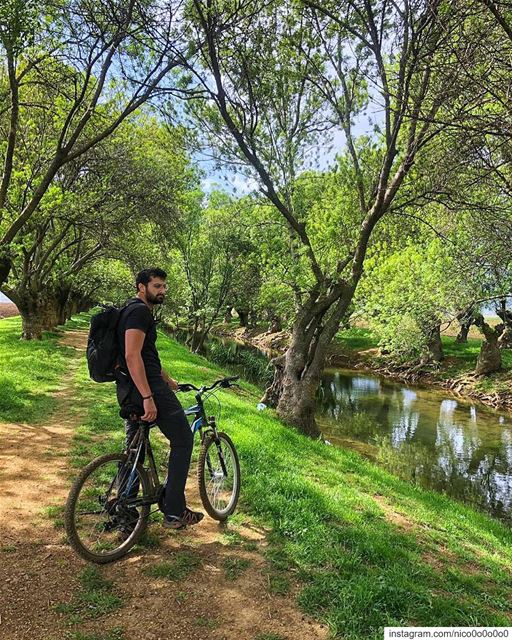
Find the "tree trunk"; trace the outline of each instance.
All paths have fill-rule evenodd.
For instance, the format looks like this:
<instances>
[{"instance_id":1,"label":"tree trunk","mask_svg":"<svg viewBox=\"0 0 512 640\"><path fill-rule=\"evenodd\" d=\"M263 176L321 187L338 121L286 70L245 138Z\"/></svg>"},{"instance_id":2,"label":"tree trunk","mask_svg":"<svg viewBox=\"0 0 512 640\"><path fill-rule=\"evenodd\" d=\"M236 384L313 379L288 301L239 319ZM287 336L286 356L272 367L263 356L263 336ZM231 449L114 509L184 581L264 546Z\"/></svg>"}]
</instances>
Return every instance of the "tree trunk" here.
<instances>
[{"instance_id":1,"label":"tree trunk","mask_svg":"<svg viewBox=\"0 0 512 640\"><path fill-rule=\"evenodd\" d=\"M439 324L430 330L428 340L428 349L430 358L435 362L441 362L444 358L444 356L441 338L440 330L440 326Z\"/></svg>"},{"instance_id":2,"label":"tree trunk","mask_svg":"<svg viewBox=\"0 0 512 640\"><path fill-rule=\"evenodd\" d=\"M460 344L467 343L468 335L470 329L475 320L473 304L469 306L465 308L456 315L458 321L460 326L459 332L456 338L456 342Z\"/></svg>"},{"instance_id":3,"label":"tree trunk","mask_svg":"<svg viewBox=\"0 0 512 640\"><path fill-rule=\"evenodd\" d=\"M282 331L282 323L281 319L278 315L274 314L271 318L270 326L269 327L269 331L272 333L276 333Z\"/></svg>"},{"instance_id":4,"label":"tree trunk","mask_svg":"<svg viewBox=\"0 0 512 640\"><path fill-rule=\"evenodd\" d=\"M500 305L496 309L497 314L503 322L504 328L499 339L498 343L500 348L512 348L512 314L506 307L506 299L502 299Z\"/></svg>"},{"instance_id":5,"label":"tree trunk","mask_svg":"<svg viewBox=\"0 0 512 640\"><path fill-rule=\"evenodd\" d=\"M468 341L468 334L473 322L472 318L470 321L460 323L460 327L459 332L456 337L456 343L462 344L466 344Z\"/></svg>"},{"instance_id":6,"label":"tree trunk","mask_svg":"<svg viewBox=\"0 0 512 640\"><path fill-rule=\"evenodd\" d=\"M282 355L270 360L269 365L274 367L274 378L272 383L266 390L261 400L263 404L276 408L278 403L281 391L284 372L285 355Z\"/></svg>"},{"instance_id":7,"label":"tree trunk","mask_svg":"<svg viewBox=\"0 0 512 640\"><path fill-rule=\"evenodd\" d=\"M293 375L286 375L286 366L285 369L285 374L282 379L282 387L277 408L277 412L278 416L289 424L299 429L302 433L315 438L319 437L321 434L315 419L316 402L315 393L320 381L322 370L314 371L310 369L306 378L301 379Z\"/></svg>"},{"instance_id":8,"label":"tree trunk","mask_svg":"<svg viewBox=\"0 0 512 640\"><path fill-rule=\"evenodd\" d=\"M10 259L4 255L4 257L0 257L0 287L5 284L7 280L11 270L12 265Z\"/></svg>"},{"instance_id":9,"label":"tree trunk","mask_svg":"<svg viewBox=\"0 0 512 640\"><path fill-rule=\"evenodd\" d=\"M57 290L55 298L56 325L64 325L68 318L68 306L71 294L71 288L68 286L60 286Z\"/></svg>"},{"instance_id":10,"label":"tree trunk","mask_svg":"<svg viewBox=\"0 0 512 640\"><path fill-rule=\"evenodd\" d=\"M193 342L193 344L191 350L195 353L199 354L203 351L204 343L207 336L207 333L204 331L199 331L195 336Z\"/></svg>"},{"instance_id":11,"label":"tree trunk","mask_svg":"<svg viewBox=\"0 0 512 640\"><path fill-rule=\"evenodd\" d=\"M498 343L500 349L512 349L512 329L508 324L499 338Z\"/></svg>"},{"instance_id":12,"label":"tree trunk","mask_svg":"<svg viewBox=\"0 0 512 640\"><path fill-rule=\"evenodd\" d=\"M273 382L261 400L277 407L278 416L287 423L298 428L301 432L312 437L319 437L321 433L315 419L316 400L315 396L321 377L327 354L327 349L340 325L341 321L349 307L355 287L344 286L342 292L333 300L325 291L323 296L311 291L309 299L299 309L293 326L290 344L284 356L275 360L276 369Z\"/></svg>"},{"instance_id":13,"label":"tree trunk","mask_svg":"<svg viewBox=\"0 0 512 640\"><path fill-rule=\"evenodd\" d=\"M15 297L15 301L19 309L22 320L22 339L26 340L41 339L43 330L45 329L44 322L44 317L45 305L39 294L28 291L24 291L23 293L17 292Z\"/></svg>"},{"instance_id":14,"label":"tree trunk","mask_svg":"<svg viewBox=\"0 0 512 640\"><path fill-rule=\"evenodd\" d=\"M44 330L51 331L55 330L59 323L59 305L57 300L53 297L46 300L41 310L41 316L43 328Z\"/></svg>"},{"instance_id":15,"label":"tree trunk","mask_svg":"<svg viewBox=\"0 0 512 640\"><path fill-rule=\"evenodd\" d=\"M248 323L249 327L253 328L257 327L258 315L256 310L255 309L251 309L248 314Z\"/></svg>"},{"instance_id":16,"label":"tree trunk","mask_svg":"<svg viewBox=\"0 0 512 640\"><path fill-rule=\"evenodd\" d=\"M248 323L248 310L242 309L236 309L236 311L239 317L241 327L247 327Z\"/></svg>"},{"instance_id":17,"label":"tree trunk","mask_svg":"<svg viewBox=\"0 0 512 640\"><path fill-rule=\"evenodd\" d=\"M41 319L41 317L36 314L28 313L21 312L22 322L22 334L21 338L24 340L42 340L42 333L44 329Z\"/></svg>"},{"instance_id":18,"label":"tree trunk","mask_svg":"<svg viewBox=\"0 0 512 640\"><path fill-rule=\"evenodd\" d=\"M494 329L485 322L483 316L479 315L475 320L475 325L478 326L485 338L482 343L475 370L475 375L484 375L495 372L501 369L502 364L501 353L498 342L500 336L503 331L503 325L499 325Z\"/></svg>"},{"instance_id":19,"label":"tree trunk","mask_svg":"<svg viewBox=\"0 0 512 640\"><path fill-rule=\"evenodd\" d=\"M231 313L233 308L232 306L228 306L225 311L224 318L224 323L227 324L231 322L232 317Z\"/></svg>"}]
</instances>

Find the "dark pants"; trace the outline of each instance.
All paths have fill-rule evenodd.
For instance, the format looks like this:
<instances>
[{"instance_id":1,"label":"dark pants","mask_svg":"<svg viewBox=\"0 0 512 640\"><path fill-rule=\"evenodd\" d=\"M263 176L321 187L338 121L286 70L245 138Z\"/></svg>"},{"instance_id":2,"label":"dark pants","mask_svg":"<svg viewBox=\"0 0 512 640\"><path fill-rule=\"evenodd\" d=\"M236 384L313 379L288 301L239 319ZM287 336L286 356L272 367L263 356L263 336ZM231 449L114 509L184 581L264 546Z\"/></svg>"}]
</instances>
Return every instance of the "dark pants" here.
<instances>
[{"instance_id":1,"label":"dark pants","mask_svg":"<svg viewBox=\"0 0 512 640\"><path fill-rule=\"evenodd\" d=\"M169 515L181 515L186 506L185 495L185 488L190 462L193 445L193 435L183 409L175 394L161 378L154 380L148 380L157 409L156 423L162 432L170 442L170 453L164 503L164 514ZM133 411L139 415L143 413L143 399L134 384L125 379L117 380L117 396L121 409L121 416L126 417L128 412ZM126 436L127 446L137 428L137 422L126 419Z\"/></svg>"}]
</instances>

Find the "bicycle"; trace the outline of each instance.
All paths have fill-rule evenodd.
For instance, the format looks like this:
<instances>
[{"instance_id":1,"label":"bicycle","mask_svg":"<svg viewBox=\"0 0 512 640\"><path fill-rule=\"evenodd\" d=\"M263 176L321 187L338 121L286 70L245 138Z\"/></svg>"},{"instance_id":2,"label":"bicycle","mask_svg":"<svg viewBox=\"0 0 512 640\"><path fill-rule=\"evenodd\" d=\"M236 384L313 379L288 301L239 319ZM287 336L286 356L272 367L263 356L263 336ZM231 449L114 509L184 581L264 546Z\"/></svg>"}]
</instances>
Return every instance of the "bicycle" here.
<instances>
[{"instance_id":1,"label":"bicycle","mask_svg":"<svg viewBox=\"0 0 512 640\"><path fill-rule=\"evenodd\" d=\"M149 436L150 429L157 425L139 421L138 428L125 452L108 454L96 458L85 467L72 485L65 508L65 523L68 540L75 551L86 560L101 564L107 563L121 558L138 542L146 530L149 519L151 506L155 504L162 510L165 484L160 482ZM238 376L219 379L209 387L203 385L199 388L190 383L180 384L178 391L196 391L196 403L184 411L187 416L194 416L190 426L194 434L199 432L201 445L197 469L197 476L200 497L206 512L214 519L223 522L234 512L238 501L240 489L240 469L238 455L230 437L217 429L215 416L207 416L204 405L206 399L215 395L215 389L234 387Z\"/></svg>"}]
</instances>

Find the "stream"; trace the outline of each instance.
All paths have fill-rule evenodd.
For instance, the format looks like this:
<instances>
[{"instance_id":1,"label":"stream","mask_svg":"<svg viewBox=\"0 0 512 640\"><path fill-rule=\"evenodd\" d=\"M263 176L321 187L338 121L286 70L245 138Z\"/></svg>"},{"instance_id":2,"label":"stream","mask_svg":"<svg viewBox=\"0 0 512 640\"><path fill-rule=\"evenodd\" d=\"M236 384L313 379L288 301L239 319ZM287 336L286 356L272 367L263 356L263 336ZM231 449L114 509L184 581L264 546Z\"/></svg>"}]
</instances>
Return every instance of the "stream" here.
<instances>
[{"instance_id":1,"label":"stream","mask_svg":"<svg viewBox=\"0 0 512 640\"><path fill-rule=\"evenodd\" d=\"M512 416L489 408L476 402L460 400L445 392L397 383L359 371L336 369L325 369L317 397L317 421L325 437L333 445L355 450L396 475L423 487L442 492L506 521L512 522ZM225 338L210 337L205 346L205 355L234 369L260 386L268 355L254 347ZM182 343L187 335L172 333Z\"/></svg>"}]
</instances>

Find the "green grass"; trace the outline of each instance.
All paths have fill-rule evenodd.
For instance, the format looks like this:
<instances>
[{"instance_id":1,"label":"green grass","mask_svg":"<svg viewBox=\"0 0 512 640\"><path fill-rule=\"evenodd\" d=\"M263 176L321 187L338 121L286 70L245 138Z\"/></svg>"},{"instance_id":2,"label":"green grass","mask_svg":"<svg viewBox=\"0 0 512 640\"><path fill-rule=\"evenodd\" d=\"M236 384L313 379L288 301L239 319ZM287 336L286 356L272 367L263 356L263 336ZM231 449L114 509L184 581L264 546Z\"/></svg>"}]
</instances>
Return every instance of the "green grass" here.
<instances>
[{"instance_id":1,"label":"green grass","mask_svg":"<svg viewBox=\"0 0 512 640\"><path fill-rule=\"evenodd\" d=\"M143 572L148 576L156 578L164 578L173 581L180 581L189 577L201 564L201 559L198 555L188 551L180 551L171 560L158 563L146 568Z\"/></svg>"},{"instance_id":2,"label":"green grass","mask_svg":"<svg viewBox=\"0 0 512 640\"><path fill-rule=\"evenodd\" d=\"M64 517L65 505L49 505L43 509L43 513L48 519L52 520L54 528L64 528Z\"/></svg>"},{"instance_id":3,"label":"green grass","mask_svg":"<svg viewBox=\"0 0 512 640\"><path fill-rule=\"evenodd\" d=\"M14 545L1 545L0 548L0 553L14 553L17 551L17 547Z\"/></svg>"},{"instance_id":4,"label":"green grass","mask_svg":"<svg viewBox=\"0 0 512 640\"><path fill-rule=\"evenodd\" d=\"M136 547L140 548L149 549L158 549L161 545L161 541L159 535L153 530L147 529L142 537L137 544Z\"/></svg>"},{"instance_id":5,"label":"green grass","mask_svg":"<svg viewBox=\"0 0 512 640\"><path fill-rule=\"evenodd\" d=\"M467 343L457 343L455 337L447 336L442 336L442 344L445 357L450 358L456 358L461 361L469 363L473 366L475 364L479 354L482 340L471 338L468 339Z\"/></svg>"},{"instance_id":6,"label":"green grass","mask_svg":"<svg viewBox=\"0 0 512 640\"><path fill-rule=\"evenodd\" d=\"M84 569L80 575L80 590L70 602L56 605L56 611L65 615L71 624L79 624L85 620L98 618L111 612L121 607L124 603L122 599L116 592L112 583L104 578L99 568L93 566L89 566Z\"/></svg>"},{"instance_id":7,"label":"green grass","mask_svg":"<svg viewBox=\"0 0 512 640\"><path fill-rule=\"evenodd\" d=\"M17 422L38 423L55 409L57 402L50 394L58 389L71 357L74 351L58 344L59 333L45 332L43 339L39 341L20 341L21 329L21 319L17 317L0 320L0 422Z\"/></svg>"},{"instance_id":8,"label":"green grass","mask_svg":"<svg viewBox=\"0 0 512 640\"><path fill-rule=\"evenodd\" d=\"M221 428L233 438L240 456L242 472L242 491L239 511L270 531L267 557L271 573L300 581L299 604L306 613L329 625L333 636L351 640L382 638L383 626L510 626L512 622L512 534L506 526L447 497L412 486L352 452L314 442L282 424L271 410L256 411L260 390L244 382L244 390L223 390L217 393L222 402ZM82 413L71 462L79 467L99 453L119 450L124 436L112 386L94 384L88 379L84 365L76 372L76 408ZM160 334L159 348L164 365L176 379L200 384L211 382L223 373L219 368ZM98 614L120 604L105 597L117 597L111 590L82 587L68 615L86 616L89 609ZM158 570L164 578L176 575L173 560ZM184 405L194 402L192 393L179 396ZM163 452L168 446L154 434L153 440ZM85 594L96 594L96 601L89 603ZM186 572L191 563L182 562Z\"/></svg>"},{"instance_id":9,"label":"green grass","mask_svg":"<svg viewBox=\"0 0 512 640\"><path fill-rule=\"evenodd\" d=\"M279 573L269 575L269 589L270 593L283 596L289 594L291 587L290 581L283 575Z\"/></svg>"},{"instance_id":10,"label":"green grass","mask_svg":"<svg viewBox=\"0 0 512 640\"><path fill-rule=\"evenodd\" d=\"M251 561L247 559L243 558L235 557L228 557L224 559L223 564L224 569L226 578L231 581L233 581L237 579L243 575L251 565Z\"/></svg>"},{"instance_id":11,"label":"green grass","mask_svg":"<svg viewBox=\"0 0 512 640\"><path fill-rule=\"evenodd\" d=\"M378 339L369 329L352 327L352 328L341 330L336 334L335 341L342 345L343 347L353 351L366 350L366 349L375 348L378 346Z\"/></svg>"},{"instance_id":12,"label":"green grass","mask_svg":"<svg viewBox=\"0 0 512 640\"><path fill-rule=\"evenodd\" d=\"M212 630L220 627L221 623L217 619L208 617L201 616L195 619L195 624L199 627Z\"/></svg>"}]
</instances>

